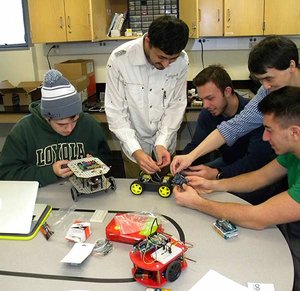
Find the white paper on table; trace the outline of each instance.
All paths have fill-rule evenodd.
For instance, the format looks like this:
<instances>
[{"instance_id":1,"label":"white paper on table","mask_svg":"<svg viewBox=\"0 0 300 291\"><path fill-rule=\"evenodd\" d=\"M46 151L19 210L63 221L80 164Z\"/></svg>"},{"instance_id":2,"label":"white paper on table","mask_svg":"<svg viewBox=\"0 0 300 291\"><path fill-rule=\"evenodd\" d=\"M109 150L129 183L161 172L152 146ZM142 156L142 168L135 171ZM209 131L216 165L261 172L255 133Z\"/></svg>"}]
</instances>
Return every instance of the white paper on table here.
<instances>
[{"instance_id":1,"label":"white paper on table","mask_svg":"<svg viewBox=\"0 0 300 291\"><path fill-rule=\"evenodd\" d=\"M82 263L91 253L94 247L94 244L88 243L75 243L73 247L70 251L61 261L61 262L65 263L78 264Z\"/></svg>"},{"instance_id":2,"label":"white paper on table","mask_svg":"<svg viewBox=\"0 0 300 291\"><path fill-rule=\"evenodd\" d=\"M228 278L224 276L213 270L209 270L189 291L209 291L213 290L232 291L248 291L248 288L243 286Z\"/></svg>"}]
</instances>

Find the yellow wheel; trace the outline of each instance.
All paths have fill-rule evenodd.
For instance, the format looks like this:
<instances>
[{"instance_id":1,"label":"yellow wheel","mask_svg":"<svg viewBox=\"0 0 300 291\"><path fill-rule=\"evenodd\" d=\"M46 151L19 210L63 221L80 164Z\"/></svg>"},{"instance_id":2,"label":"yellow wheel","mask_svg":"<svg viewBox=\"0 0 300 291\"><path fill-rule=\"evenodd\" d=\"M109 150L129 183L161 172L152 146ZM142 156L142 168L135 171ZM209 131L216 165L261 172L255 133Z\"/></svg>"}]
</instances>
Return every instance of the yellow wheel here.
<instances>
[{"instance_id":1,"label":"yellow wheel","mask_svg":"<svg viewBox=\"0 0 300 291\"><path fill-rule=\"evenodd\" d=\"M171 194L171 188L167 185L161 185L158 190L159 195L164 198L166 198L170 196Z\"/></svg>"},{"instance_id":2,"label":"yellow wheel","mask_svg":"<svg viewBox=\"0 0 300 291\"><path fill-rule=\"evenodd\" d=\"M142 184L140 182L136 181L135 181L131 184L130 188L131 192L136 195L138 195L142 194L143 190Z\"/></svg>"},{"instance_id":3,"label":"yellow wheel","mask_svg":"<svg viewBox=\"0 0 300 291\"><path fill-rule=\"evenodd\" d=\"M168 175L163 176L162 183L168 183L173 176L170 174L166 174Z\"/></svg>"}]
</instances>

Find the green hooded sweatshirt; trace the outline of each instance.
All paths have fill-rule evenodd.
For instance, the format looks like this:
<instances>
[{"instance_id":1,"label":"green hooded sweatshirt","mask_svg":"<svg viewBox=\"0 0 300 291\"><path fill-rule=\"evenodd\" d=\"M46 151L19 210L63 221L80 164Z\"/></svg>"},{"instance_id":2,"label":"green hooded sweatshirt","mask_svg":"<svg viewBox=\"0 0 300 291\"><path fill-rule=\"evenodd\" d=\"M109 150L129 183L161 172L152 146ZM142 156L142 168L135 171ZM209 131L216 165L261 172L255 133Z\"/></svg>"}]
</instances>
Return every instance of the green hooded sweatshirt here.
<instances>
[{"instance_id":1,"label":"green hooded sweatshirt","mask_svg":"<svg viewBox=\"0 0 300 291\"><path fill-rule=\"evenodd\" d=\"M40 107L40 101L30 103L29 108L30 114L22 118L12 129L7 138L0 156L0 180L32 180L37 181L43 186L58 181L60 178L55 175L52 168L52 164L59 160L71 160L83 158L88 154L97 157L109 166L111 156L111 152L108 146L101 124L94 119L93 117L86 113L81 113L78 121L70 136L62 136L54 131L48 122L41 116Z\"/></svg>"}]
</instances>

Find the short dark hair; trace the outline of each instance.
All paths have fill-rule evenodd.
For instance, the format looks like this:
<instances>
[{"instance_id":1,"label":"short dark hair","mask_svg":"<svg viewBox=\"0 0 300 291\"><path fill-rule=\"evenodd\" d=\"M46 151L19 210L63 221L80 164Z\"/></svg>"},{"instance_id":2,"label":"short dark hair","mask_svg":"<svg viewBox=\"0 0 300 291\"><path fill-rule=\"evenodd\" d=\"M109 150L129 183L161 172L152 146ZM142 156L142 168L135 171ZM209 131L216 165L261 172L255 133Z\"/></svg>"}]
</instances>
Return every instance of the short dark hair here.
<instances>
[{"instance_id":1,"label":"short dark hair","mask_svg":"<svg viewBox=\"0 0 300 291\"><path fill-rule=\"evenodd\" d=\"M154 20L151 24L148 31L148 36L150 41L150 45L163 51L166 55L171 55L180 53L185 47L188 41L189 35L189 29L186 23L179 19L175 17L171 16L161 16Z\"/></svg>"},{"instance_id":2,"label":"short dark hair","mask_svg":"<svg viewBox=\"0 0 300 291\"><path fill-rule=\"evenodd\" d=\"M232 91L234 90L233 87L232 81L229 75L225 69L220 65L210 65L204 69L199 73L197 75L193 80L193 84L195 87L202 86L209 82L213 82L221 91L222 92L224 92L226 87L231 87Z\"/></svg>"},{"instance_id":3,"label":"short dark hair","mask_svg":"<svg viewBox=\"0 0 300 291\"><path fill-rule=\"evenodd\" d=\"M248 62L248 68L251 74L265 74L268 68L273 68L279 70L283 70L287 69L290 65L290 61L294 60L297 66L299 61L298 50L296 44L288 38L281 36L272 35L267 37L254 46L249 55Z\"/></svg>"},{"instance_id":4,"label":"short dark hair","mask_svg":"<svg viewBox=\"0 0 300 291\"><path fill-rule=\"evenodd\" d=\"M280 120L280 122L283 127L287 127L293 124L300 124L300 87L285 86L277 90L272 92L265 97L258 105L258 110L264 114L274 114L275 118Z\"/></svg>"}]
</instances>

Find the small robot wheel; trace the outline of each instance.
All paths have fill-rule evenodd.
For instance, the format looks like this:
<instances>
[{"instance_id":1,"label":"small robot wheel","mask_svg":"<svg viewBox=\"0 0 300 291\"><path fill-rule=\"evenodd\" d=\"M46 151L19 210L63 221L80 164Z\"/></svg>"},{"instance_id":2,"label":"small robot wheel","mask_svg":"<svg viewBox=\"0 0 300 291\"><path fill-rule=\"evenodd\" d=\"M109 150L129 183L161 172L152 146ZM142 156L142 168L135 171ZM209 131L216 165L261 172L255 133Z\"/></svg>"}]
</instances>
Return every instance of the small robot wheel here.
<instances>
[{"instance_id":1,"label":"small robot wheel","mask_svg":"<svg viewBox=\"0 0 300 291\"><path fill-rule=\"evenodd\" d=\"M116 188L116 183L114 177L112 176L111 175L108 179L108 180L110 183L111 184L110 187L112 190L116 190L117 186Z\"/></svg>"},{"instance_id":2,"label":"small robot wheel","mask_svg":"<svg viewBox=\"0 0 300 291\"><path fill-rule=\"evenodd\" d=\"M167 268L166 270L165 277L167 281L172 282L178 279L181 273L181 265L180 261L176 260L172 262L171 262Z\"/></svg>"},{"instance_id":3,"label":"small robot wheel","mask_svg":"<svg viewBox=\"0 0 300 291\"><path fill-rule=\"evenodd\" d=\"M142 194L143 190L143 186L141 182L137 181L135 181L131 183L130 188L131 192L136 195L138 195Z\"/></svg>"},{"instance_id":4,"label":"small robot wheel","mask_svg":"<svg viewBox=\"0 0 300 291\"><path fill-rule=\"evenodd\" d=\"M172 192L170 186L167 184L163 184L158 188L158 192L161 197L166 198L170 196Z\"/></svg>"},{"instance_id":5,"label":"small robot wheel","mask_svg":"<svg viewBox=\"0 0 300 291\"><path fill-rule=\"evenodd\" d=\"M78 200L79 193L76 188L72 186L71 189L71 195L74 202L77 202Z\"/></svg>"}]
</instances>

